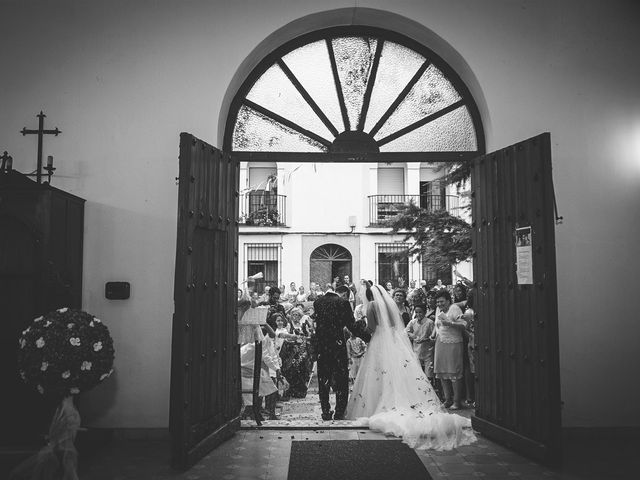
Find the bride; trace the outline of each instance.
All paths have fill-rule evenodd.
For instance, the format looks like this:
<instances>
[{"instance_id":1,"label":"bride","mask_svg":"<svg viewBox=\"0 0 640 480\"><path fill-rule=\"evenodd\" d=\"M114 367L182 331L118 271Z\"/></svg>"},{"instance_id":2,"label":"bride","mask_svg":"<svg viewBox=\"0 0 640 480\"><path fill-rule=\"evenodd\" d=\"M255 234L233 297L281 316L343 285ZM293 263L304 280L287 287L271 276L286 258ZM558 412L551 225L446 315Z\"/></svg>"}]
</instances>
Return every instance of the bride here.
<instances>
[{"instance_id":1,"label":"bride","mask_svg":"<svg viewBox=\"0 0 640 480\"><path fill-rule=\"evenodd\" d=\"M364 301L368 326L373 335L357 375L347 408L346 417L361 425L368 425L370 429L399 437L412 448L447 450L477 441L471 426L470 419L446 412L415 357L397 307L383 287L375 284L360 295Z\"/></svg>"}]
</instances>

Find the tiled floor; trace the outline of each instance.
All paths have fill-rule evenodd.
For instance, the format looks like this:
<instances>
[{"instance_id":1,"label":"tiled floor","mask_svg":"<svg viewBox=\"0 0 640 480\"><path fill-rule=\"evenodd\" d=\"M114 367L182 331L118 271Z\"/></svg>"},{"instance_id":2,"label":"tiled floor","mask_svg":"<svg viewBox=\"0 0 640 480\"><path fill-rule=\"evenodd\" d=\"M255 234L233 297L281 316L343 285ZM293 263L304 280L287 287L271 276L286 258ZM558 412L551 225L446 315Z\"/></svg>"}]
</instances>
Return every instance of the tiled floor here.
<instances>
[{"instance_id":1,"label":"tiled floor","mask_svg":"<svg viewBox=\"0 0 640 480\"><path fill-rule=\"evenodd\" d=\"M399 441L368 430L241 430L189 470L182 473L173 471L169 466L169 443L160 441L122 441L114 442L92 458L81 460L80 476L83 480L168 479L184 479L188 480L221 479L229 480L252 479L270 480L287 479L288 467L292 440L315 440L352 439L357 440L386 439L390 441ZM565 450L565 465L560 469L552 470L528 460L480 436L476 444L447 452L421 451L417 452L433 479L460 479L475 478L519 480L548 479L623 479L640 478L640 464L636 450L637 445L621 445L611 449L605 445L571 446Z\"/></svg>"},{"instance_id":2,"label":"tiled floor","mask_svg":"<svg viewBox=\"0 0 640 480\"><path fill-rule=\"evenodd\" d=\"M293 399L282 406L280 421L265 421L262 429L256 429L254 420L243 421L241 430L186 472L175 472L169 466L169 441L115 441L92 458L81 458L80 478L84 480L166 479L197 480L221 479L228 480L256 479L267 480L287 480L291 441L322 440L400 440L364 429L357 429L348 421L321 422L318 394L314 375L306 399ZM573 443L565 446L563 468L551 469L535 463L479 435L479 442L448 452L416 451L434 480L443 480L483 478L489 480L577 479L606 480L640 478L640 442L616 444L604 441L581 444ZM462 410L455 413L470 417L473 410Z\"/></svg>"}]
</instances>

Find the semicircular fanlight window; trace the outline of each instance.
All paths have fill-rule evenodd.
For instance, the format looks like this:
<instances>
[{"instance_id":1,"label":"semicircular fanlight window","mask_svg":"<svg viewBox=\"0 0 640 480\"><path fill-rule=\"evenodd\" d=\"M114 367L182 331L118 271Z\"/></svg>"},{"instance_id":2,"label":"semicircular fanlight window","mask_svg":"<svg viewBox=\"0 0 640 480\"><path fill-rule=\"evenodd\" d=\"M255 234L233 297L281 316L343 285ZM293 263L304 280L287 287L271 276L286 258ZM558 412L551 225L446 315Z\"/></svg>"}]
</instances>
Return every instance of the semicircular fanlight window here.
<instances>
[{"instance_id":1,"label":"semicircular fanlight window","mask_svg":"<svg viewBox=\"0 0 640 480\"><path fill-rule=\"evenodd\" d=\"M350 252L345 248L339 245L335 244L326 244L317 248L312 252L311 257L312 260L337 261L346 261L352 259Z\"/></svg>"},{"instance_id":2,"label":"semicircular fanlight window","mask_svg":"<svg viewBox=\"0 0 640 480\"><path fill-rule=\"evenodd\" d=\"M443 67L424 55L402 44L381 37L353 35L349 36L331 36L310 42L287 51L259 74L242 99L235 113L231 150L265 152L331 152L336 138L345 132L358 132L359 138L375 144L380 152L472 152L478 149L477 128L470 108L472 101L461 92L460 81L447 76Z\"/></svg>"}]
</instances>

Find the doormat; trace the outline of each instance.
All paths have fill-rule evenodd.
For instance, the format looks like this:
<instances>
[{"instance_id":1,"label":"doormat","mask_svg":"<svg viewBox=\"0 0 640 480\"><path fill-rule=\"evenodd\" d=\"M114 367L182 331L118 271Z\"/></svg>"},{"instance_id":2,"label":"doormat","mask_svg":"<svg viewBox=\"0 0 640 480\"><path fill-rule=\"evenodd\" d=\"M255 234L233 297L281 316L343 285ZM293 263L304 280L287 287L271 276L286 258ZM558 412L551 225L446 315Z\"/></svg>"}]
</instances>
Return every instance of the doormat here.
<instances>
[{"instance_id":1,"label":"doormat","mask_svg":"<svg viewBox=\"0 0 640 480\"><path fill-rule=\"evenodd\" d=\"M334 480L338 479L361 480L386 480L396 478L406 480L427 480L431 478L426 468L415 452L405 444L396 440L338 440L316 441L295 441L291 442L291 452L288 475L288 480Z\"/></svg>"}]
</instances>

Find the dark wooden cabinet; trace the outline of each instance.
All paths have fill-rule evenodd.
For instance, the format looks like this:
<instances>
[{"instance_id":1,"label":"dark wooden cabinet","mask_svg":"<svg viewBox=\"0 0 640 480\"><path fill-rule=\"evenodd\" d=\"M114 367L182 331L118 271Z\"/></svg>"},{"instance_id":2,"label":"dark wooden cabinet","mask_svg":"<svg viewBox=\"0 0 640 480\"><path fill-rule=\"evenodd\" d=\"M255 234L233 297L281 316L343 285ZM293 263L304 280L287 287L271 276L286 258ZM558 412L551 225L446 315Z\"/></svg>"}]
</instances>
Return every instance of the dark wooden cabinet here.
<instances>
[{"instance_id":1,"label":"dark wooden cabinet","mask_svg":"<svg viewBox=\"0 0 640 480\"><path fill-rule=\"evenodd\" d=\"M84 213L85 200L46 184L38 184L22 174L14 171L0 174L0 383L3 387L3 407L0 411L0 447L7 448L33 445L47 429L54 406L22 382L17 371L18 336L37 316L61 307L81 308Z\"/></svg>"}]
</instances>

